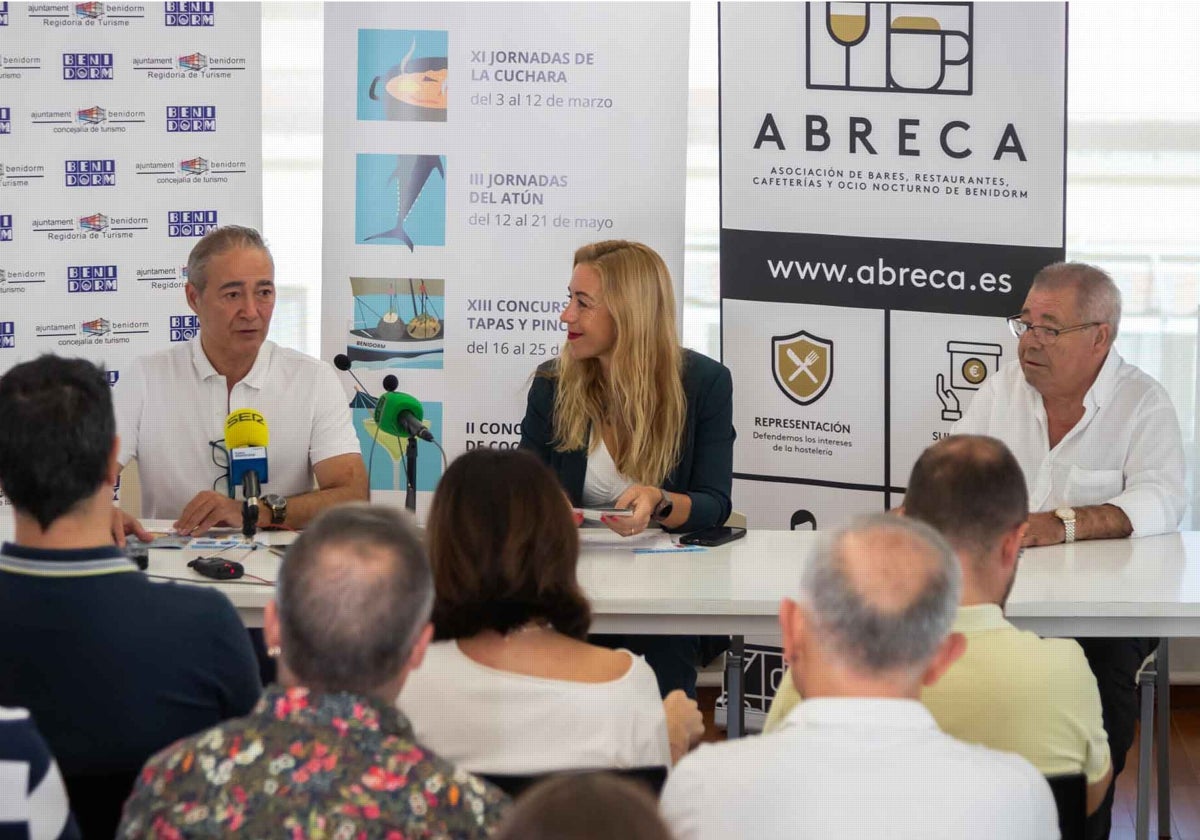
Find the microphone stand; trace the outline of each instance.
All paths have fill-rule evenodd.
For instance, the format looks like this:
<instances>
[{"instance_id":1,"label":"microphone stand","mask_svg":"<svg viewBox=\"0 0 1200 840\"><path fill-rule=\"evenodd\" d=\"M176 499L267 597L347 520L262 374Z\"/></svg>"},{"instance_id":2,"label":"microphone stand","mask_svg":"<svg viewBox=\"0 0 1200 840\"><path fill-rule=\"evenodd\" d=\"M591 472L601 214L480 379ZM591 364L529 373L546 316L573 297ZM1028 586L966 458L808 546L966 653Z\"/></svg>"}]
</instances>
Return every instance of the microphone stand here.
<instances>
[{"instance_id":1,"label":"microphone stand","mask_svg":"<svg viewBox=\"0 0 1200 840\"><path fill-rule=\"evenodd\" d=\"M416 512L417 455L417 444L418 438L414 435L407 438L406 455L406 485L405 508L412 513Z\"/></svg>"},{"instance_id":2,"label":"microphone stand","mask_svg":"<svg viewBox=\"0 0 1200 840\"><path fill-rule=\"evenodd\" d=\"M258 499L260 487L257 475L254 471L248 471L243 477L243 491L244 501L242 511L242 535L248 541L252 540L256 533L258 519L260 514Z\"/></svg>"}]
</instances>

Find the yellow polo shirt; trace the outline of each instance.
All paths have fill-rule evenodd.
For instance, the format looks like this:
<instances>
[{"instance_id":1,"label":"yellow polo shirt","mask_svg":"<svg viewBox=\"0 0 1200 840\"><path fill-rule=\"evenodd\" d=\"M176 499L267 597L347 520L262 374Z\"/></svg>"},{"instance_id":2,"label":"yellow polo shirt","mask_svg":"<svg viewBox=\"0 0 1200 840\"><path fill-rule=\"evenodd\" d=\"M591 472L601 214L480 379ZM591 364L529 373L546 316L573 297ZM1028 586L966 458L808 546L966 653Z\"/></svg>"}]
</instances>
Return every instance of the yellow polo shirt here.
<instances>
[{"instance_id":1,"label":"yellow polo shirt","mask_svg":"<svg viewBox=\"0 0 1200 840\"><path fill-rule=\"evenodd\" d=\"M967 637L966 652L933 687L924 688L921 699L943 731L959 740L1021 755L1045 775L1084 772L1089 783L1099 781L1111 764L1097 684L1080 646L1072 639L1043 639L1031 632L1019 630L1006 620L998 605L960 607L953 630ZM763 732L773 732L800 700L789 671L784 676L769 713Z\"/></svg>"}]
</instances>

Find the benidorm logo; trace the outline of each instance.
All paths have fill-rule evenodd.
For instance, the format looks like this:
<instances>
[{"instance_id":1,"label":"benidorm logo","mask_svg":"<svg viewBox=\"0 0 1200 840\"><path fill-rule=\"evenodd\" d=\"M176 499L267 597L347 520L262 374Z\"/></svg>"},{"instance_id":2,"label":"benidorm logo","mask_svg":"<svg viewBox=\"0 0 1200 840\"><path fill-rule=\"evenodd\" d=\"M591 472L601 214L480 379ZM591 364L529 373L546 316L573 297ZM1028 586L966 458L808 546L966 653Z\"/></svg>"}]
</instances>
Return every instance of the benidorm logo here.
<instances>
[{"instance_id":1,"label":"benidorm logo","mask_svg":"<svg viewBox=\"0 0 1200 840\"><path fill-rule=\"evenodd\" d=\"M12 217L10 214L0 214L0 242L13 241Z\"/></svg>"},{"instance_id":2,"label":"benidorm logo","mask_svg":"<svg viewBox=\"0 0 1200 840\"><path fill-rule=\"evenodd\" d=\"M164 25L171 27L211 27L215 25L215 4L211 2L165 2L165 10Z\"/></svg>"},{"instance_id":3,"label":"benidorm logo","mask_svg":"<svg viewBox=\"0 0 1200 840\"><path fill-rule=\"evenodd\" d=\"M189 106L166 106L166 131L175 133L202 132L215 132L217 128L217 111L215 106L209 105L193 105Z\"/></svg>"},{"instance_id":4,"label":"benidorm logo","mask_svg":"<svg viewBox=\"0 0 1200 840\"><path fill-rule=\"evenodd\" d=\"M0 107L0 134L7 134L11 133L11 115L10 108L6 107Z\"/></svg>"},{"instance_id":5,"label":"benidorm logo","mask_svg":"<svg viewBox=\"0 0 1200 840\"><path fill-rule=\"evenodd\" d=\"M201 237L218 227L218 214L216 210L193 210L189 211L168 211L168 236L173 237Z\"/></svg>"},{"instance_id":6,"label":"benidorm logo","mask_svg":"<svg viewBox=\"0 0 1200 840\"><path fill-rule=\"evenodd\" d=\"M106 370L105 374L107 382L110 387L114 387L118 383L120 376L120 370Z\"/></svg>"},{"instance_id":7,"label":"benidorm logo","mask_svg":"<svg viewBox=\"0 0 1200 840\"><path fill-rule=\"evenodd\" d=\"M67 267L68 293L93 293L116 292L118 288L118 267L114 265L79 265Z\"/></svg>"},{"instance_id":8,"label":"benidorm logo","mask_svg":"<svg viewBox=\"0 0 1200 840\"><path fill-rule=\"evenodd\" d=\"M201 157L181 161L179 167L181 173L189 175L203 175L209 171L209 162L205 159Z\"/></svg>"},{"instance_id":9,"label":"benidorm logo","mask_svg":"<svg viewBox=\"0 0 1200 840\"><path fill-rule=\"evenodd\" d=\"M113 186L117 185L115 159L101 159L79 160L64 160L64 181L66 187L86 187Z\"/></svg>"},{"instance_id":10,"label":"benidorm logo","mask_svg":"<svg viewBox=\"0 0 1200 840\"><path fill-rule=\"evenodd\" d=\"M927 4L873 2L865 3L830 2L807 4L806 87L814 89L954 95L972 95L973 78L973 2Z\"/></svg>"},{"instance_id":11,"label":"benidorm logo","mask_svg":"<svg viewBox=\"0 0 1200 840\"><path fill-rule=\"evenodd\" d=\"M200 72L208 67L208 58L204 55L200 53L186 55L178 57L178 65L181 69L185 69Z\"/></svg>"},{"instance_id":12,"label":"benidorm logo","mask_svg":"<svg viewBox=\"0 0 1200 840\"><path fill-rule=\"evenodd\" d=\"M170 342L190 341L198 334L200 326L197 315L177 315L170 317Z\"/></svg>"},{"instance_id":13,"label":"benidorm logo","mask_svg":"<svg viewBox=\"0 0 1200 840\"><path fill-rule=\"evenodd\" d=\"M103 3L99 2L75 3L75 15L80 18L91 19L102 17L105 12Z\"/></svg>"},{"instance_id":14,"label":"benidorm logo","mask_svg":"<svg viewBox=\"0 0 1200 840\"><path fill-rule=\"evenodd\" d=\"M77 110L77 122L87 124L97 124L105 122L107 118L107 113L105 109L99 106L95 106L90 108Z\"/></svg>"},{"instance_id":15,"label":"benidorm logo","mask_svg":"<svg viewBox=\"0 0 1200 840\"><path fill-rule=\"evenodd\" d=\"M11 349L15 347L15 322L9 321L0 321L0 349Z\"/></svg>"},{"instance_id":16,"label":"benidorm logo","mask_svg":"<svg viewBox=\"0 0 1200 840\"><path fill-rule=\"evenodd\" d=\"M107 216L103 214L96 214L79 218L79 230L97 232L103 231L109 227L109 220Z\"/></svg>"},{"instance_id":17,"label":"benidorm logo","mask_svg":"<svg viewBox=\"0 0 1200 840\"><path fill-rule=\"evenodd\" d=\"M62 53L63 79L88 81L101 80L113 80L114 66L113 53Z\"/></svg>"},{"instance_id":18,"label":"benidorm logo","mask_svg":"<svg viewBox=\"0 0 1200 840\"><path fill-rule=\"evenodd\" d=\"M0 26L7 26L9 17L9 2L0 2Z\"/></svg>"},{"instance_id":19,"label":"benidorm logo","mask_svg":"<svg viewBox=\"0 0 1200 840\"><path fill-rule=\"evenodd\" d=\"M83 335L103 336L111 331L111 322L103 318L98 318L91 321L81 322L81 330Z\"/></svg>"}]
</instances>

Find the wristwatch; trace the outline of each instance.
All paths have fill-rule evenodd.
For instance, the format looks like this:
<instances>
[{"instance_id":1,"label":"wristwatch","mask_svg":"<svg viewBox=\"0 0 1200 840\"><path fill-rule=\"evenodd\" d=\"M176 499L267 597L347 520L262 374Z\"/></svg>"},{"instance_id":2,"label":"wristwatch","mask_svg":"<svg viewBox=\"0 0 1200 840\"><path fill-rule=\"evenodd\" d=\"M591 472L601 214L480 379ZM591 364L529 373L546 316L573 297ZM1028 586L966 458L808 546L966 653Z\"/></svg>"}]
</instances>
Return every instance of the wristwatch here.
<instances>
[{"instance_id":1,"label":"wristwatch","mask_svg":"<svg viewBox=\"0 0 1200 840\"><path fill-rule=\"evenodd\" d=\"M1055 510L1054 515L1062 521L1065 529L1065 543L1071 543L1075 541L1076 537L1075 531L1076 519L1076 513L1074 509L1069 507L1064 507Z\"/></svg>"},{"instance_id":2,"label":"wristwatch","mask_svg":"<svg viewBox=\"0 0 1200 840\"><path fill-rule=\"evenodd\" d=\"M270 525L275 526L284 524L287 515L288 501L286 497L278 494L269 494L262 497L261 501L266 504L271 514Z\"/></svg>"},{"instance_id":3,"label":"wristwatch","mask_svg":"<svg viewBox=\"0 0 1200 840\"><path fill-rule=\"evenodd\" d=\"M650 518L657 522L661 522L669 518L672 513L674 504L669 494L664 490L660 488L661 497Z\"/></svg>"}]
</instances>

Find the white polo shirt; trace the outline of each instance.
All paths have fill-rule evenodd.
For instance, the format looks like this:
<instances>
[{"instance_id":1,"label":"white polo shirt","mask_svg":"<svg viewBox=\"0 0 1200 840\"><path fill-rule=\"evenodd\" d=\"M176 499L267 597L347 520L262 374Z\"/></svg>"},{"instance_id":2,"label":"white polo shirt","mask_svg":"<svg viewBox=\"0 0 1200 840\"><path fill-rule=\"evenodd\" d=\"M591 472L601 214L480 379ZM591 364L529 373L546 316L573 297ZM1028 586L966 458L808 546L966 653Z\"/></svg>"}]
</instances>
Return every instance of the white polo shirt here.
<instances>
[{"instance_id":1,"label":"white polo shirt","mask_svg":"<svg viewBox=\"0 0 1200 840\"><path fill-rule=\"evenodd\" d=\"M231 409L254 408L263 414L269 429L268 463L269 479L262 492L293 496L313 489L313 465L332 457L361 451L352 423L348 397L332 368L321 361L265 340L249 373L228 392L226 379L213 368L198 338L137 360L115 387L114 399L121 445L121 466L137 456L142 492L142 514L144 518L175 519L198 492L211 489L226 493L225 469L214 463L210 441L224 442L224 421Z\"/></svg>"},{"instance_id":2,"label":"white polo shirt","mask_svg":"<svg viewBox=\"0 0 1200 840\"><path fill-rule=\"evenodd\" d=\"M1000 439L1011 449L1025 473L1032 511L1050 511L1065 506L1082 506L1109 503L1121 508L1133 524L1133 536L1146 536L1177 530L1185 508L1185 461L1179 423L1171 400L1161 385L1138 368L1125 362L1113 348L1084 399L1084 416L1053 449L1049 448L1047 418L1041 394L1025 380L1018 361L1009 362L984 384L952 431L956 434L982 434Z\"/></svg>"},{"instance_id":3,"label":"white polo shirt","mask_svg":"<svg viewBox=\"0 0 1200 840\"><path fill-rule=\"evenodd\" d=\"M962 743L942 733L927 710L914 700L859 698L813 698L795 707L776 733L703 746L683 760L669 777L660 801L660 811L677 840L719 840L751 836L765 840L799 840L833 838L844 840L963 840L1056 840L1059 836L1056 806L1047 782L1028 762L1018 756Z\"/></svg>"}]
</instances>

